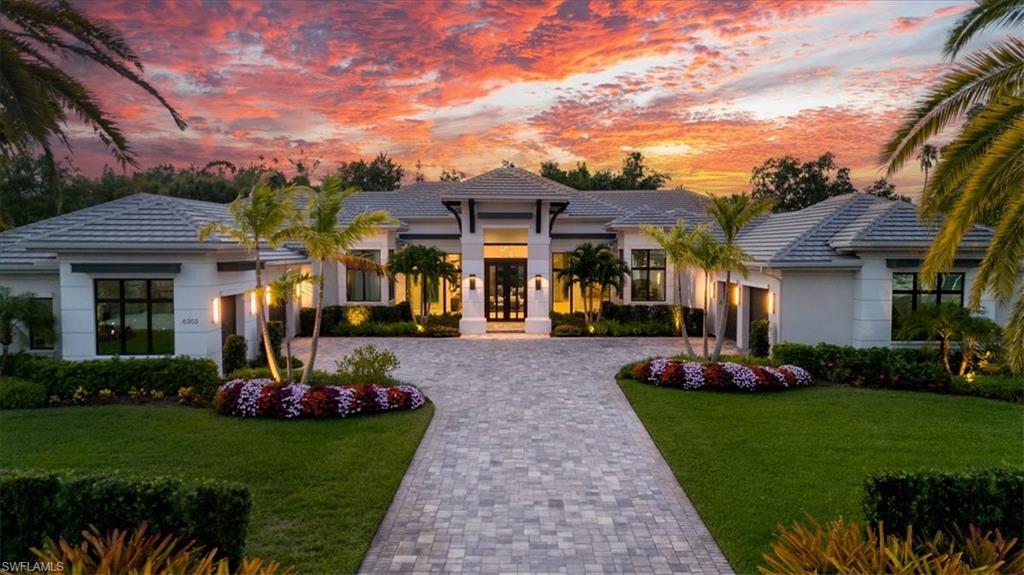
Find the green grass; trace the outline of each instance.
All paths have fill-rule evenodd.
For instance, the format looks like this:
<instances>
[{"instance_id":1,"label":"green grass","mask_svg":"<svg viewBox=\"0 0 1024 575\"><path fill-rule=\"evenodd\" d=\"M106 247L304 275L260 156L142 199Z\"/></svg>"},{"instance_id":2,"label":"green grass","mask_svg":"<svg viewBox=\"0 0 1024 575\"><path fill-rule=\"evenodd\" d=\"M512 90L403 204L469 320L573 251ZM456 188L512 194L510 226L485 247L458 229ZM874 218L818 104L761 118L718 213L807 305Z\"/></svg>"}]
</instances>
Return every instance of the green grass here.
<instances>
[{"instance_id":1,"label":"green grass","mask_svg":"<svg viewBox=\"0 0 1024 575\"><path fill-rule=\"evenodd\" d=\"M805 510L821 521L840 516L862 520L863 481L872 473L887 469L928 469L955 470L975 467L1024 465L1024 407L985 399L914 392L886 391L834 386L809 388L780 393L750 394L682 391L657 387L629 380L620 380L620 385L685 490L734 567L742 574L755 573L762 554L768 550L778 523L789 524L804 517Z\"/></svg>"},{"instance_id":2,"label":"green grass","mask_svg":"<svg viewBox=\"0 0 1024 575\"><path fill-rule=\"evenodd\" d=\"M219 415L210 410L170 406L139 406L123 405L0 412L0 467L106 471L116 469L135 476L169 475L184 478L214 478L240 482L251 489L254 500L245 553L296 566L303 573L355 573L388 507L433 413L429 404L420 410L338 420L303 421L247 420Z\"/></svg>"}]
</instances>

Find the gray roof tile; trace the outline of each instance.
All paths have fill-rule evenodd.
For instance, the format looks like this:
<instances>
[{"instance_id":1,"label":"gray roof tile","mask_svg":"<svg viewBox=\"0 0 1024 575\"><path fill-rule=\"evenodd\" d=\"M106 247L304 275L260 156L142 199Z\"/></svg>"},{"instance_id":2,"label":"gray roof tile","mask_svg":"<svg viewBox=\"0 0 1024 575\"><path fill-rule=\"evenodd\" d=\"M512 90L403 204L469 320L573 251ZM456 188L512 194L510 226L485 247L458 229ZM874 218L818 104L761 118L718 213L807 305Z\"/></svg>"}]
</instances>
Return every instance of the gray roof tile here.
<instances>
[{"instance_id":1,"label":"gray roof tile","mask_svg":"<svg viewBox=\"0 0 1024 575\"><path fill-rule=\"evenodd\" d=\"M476 198L526 197L543 199L568 200L576 191L569 187L534 173L515 167L502 167L474 177L447 188L441 194L442 198L458 199L463 198Z\"/></svg>"}]
</instances>

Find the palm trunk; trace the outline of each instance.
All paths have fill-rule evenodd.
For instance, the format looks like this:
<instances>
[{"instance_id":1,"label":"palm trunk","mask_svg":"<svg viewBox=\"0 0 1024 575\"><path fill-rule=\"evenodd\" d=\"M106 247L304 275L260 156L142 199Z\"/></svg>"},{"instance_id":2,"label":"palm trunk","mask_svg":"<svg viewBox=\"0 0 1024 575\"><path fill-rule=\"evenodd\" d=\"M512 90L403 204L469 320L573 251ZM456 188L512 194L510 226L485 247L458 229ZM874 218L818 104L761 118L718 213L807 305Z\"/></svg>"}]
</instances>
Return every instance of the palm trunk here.
<instances>
[{"instance_id":1,"label":"palm trunk","mask_svg":"<svg viewBox=\"0 0 1024 575\"><path fill-rule=\"evenodd\" d=\"M421 304L420 308L421 316L421 323L425 326L428 318L430 301L429 300L430 292L426 278L424 277L421 283Z\"/></svg>"},{"instance_id":2,"label":"palm trunk","mask_svg":"<svg viewBox=\"0 0 1024 575\"><path fill-rule=\"evenodd\" d=\"M704 360L708 359L708 329L707 312L709 304L709 298L708 293L710 284L708 278L709 272L705 271L705 278L704 301L703 307L704 315L702 323L702 337L703 347L702 351Z\"/></svg>"},{"instance_id":3,"label":"palm trunk","mask_svg":"<svg viewBox=\"0 0 1024 575\"><path fill-rule=\"evenodd\" d=\"M47 147L44 151L44 155L49 173L50 184L51 190L54 194L54 198L55 215L61 215L63 206L63 197L62 184L59 169L51 151Z\"/></svg>"},{"instance_id":4,"label":"palm trunk","mask_svg":"<svg viewBox=\"0 0 1024 575\"><path fill-rule=\"evenodd\" d=\"M260 332L267 358L269 368L274 381L279 383L281 380L280 372L270 339L268 330L267 321L264 315L263 306L265 297L263 287L261 264L259 253L259 242L257 237L255 257L256 266L255 270L256 276L256 289L257 293L256 302L256 311L258 328Z\"/></svg>"},{"instance_id":5,"label":"palm trunk","mask_svg":"<svg viewBox=\"0 0 1024 575\"><path fill-rule=\"evenodd\" d=\"M414 325L418 325L417 319L417 315L412 308L411 292L412 294L410 276L407 274L405 274L403 284L404 282L405 301L409 307L412 318Z\"/></svg>"},{"instance_id":6,"label":"palm trunk","mask_svg":"<svg viewBox=\"0 0 1024 575\"><path fill-rule=\"evenodd\" d=\"M289 311L288 298L284 302L286 322L284 328L285 348L286 358L285 356L286 366L286 380L288 383L292 383L292 366L291 357L292 357L290 345L292 339L289 333L289 327L290 323L289 318Z\"/></svg>"},{"instance_id":7,"label":"palm trunk","mask_svg":"<svg viewBox=\"0 0 1024 575\"><path fill-rule=\"evenodd\" d=\"M682 274L676 269L676 282L677 302L679 306L680 318L680 329L684 344L684 350L688 357L694 357L694 351L687 331L685 319L685 307L683 303Z\"/></svg>"},{"instance_id":8,"label":"palm trunk","mask_svg":"<svg viewBox=\"0 0 1024 575\"><path fill-rule=\"evenodd\" d=\"M727 270L724 294L722 294L722 304L719 305L720 315L716 320L716 339L712 361L717 361L720 357L725 338L725 332L727 321L729 302L729 292L731 288L731 270Z\"/></svg>"},{"instance_id":9,"label":"palm trunk","mask_svg":"<svg viewBox=\"0 0 1024 575\"><path fill-rule=\"evenodd\" d=\"M959 375L962 376L966 375L970 364L971 355L973 354L974 344L966 340L963 345L963 351L961 361L959 368Z\"/></svg>"},{"instance_id":10,"label":"palm trunk","mask_svg":"<svg viewBox=\"0 0 1024 575\"><path fill-rule=\"evenodd\" d=\"M322 320L324 292L324 278L325 260L321 260L320 265L320 272L317 283L318 289L318 293L315 318L314 326L307 363L303 369L303 374L300 383L307 384L311 376L315 362L317 352Z\"/></svg>"},{"instance_id":11,"label":"palm trunk","mask_svg":"<svg viewBox=\"0 0 1024 575\"><path fill-rule=\"evenodd\" d=\"M601 321L603 316L603 303L605 300L605 294L606 286L601 286L599 293L599 299L596 317L597 321Z\"/></svg>"},{"instance_id":12,"label":"palm trunk","mask_svg":"<svg viewBox=\"0 0 1024 575\"><path fill-rule=\"evenodd\" d=\"M945 371L948 375L952 373L949 360L949 342L947 338L943 337L940 342L940 353L942 357L942 360Z\"/></svg>"}]
</instances>

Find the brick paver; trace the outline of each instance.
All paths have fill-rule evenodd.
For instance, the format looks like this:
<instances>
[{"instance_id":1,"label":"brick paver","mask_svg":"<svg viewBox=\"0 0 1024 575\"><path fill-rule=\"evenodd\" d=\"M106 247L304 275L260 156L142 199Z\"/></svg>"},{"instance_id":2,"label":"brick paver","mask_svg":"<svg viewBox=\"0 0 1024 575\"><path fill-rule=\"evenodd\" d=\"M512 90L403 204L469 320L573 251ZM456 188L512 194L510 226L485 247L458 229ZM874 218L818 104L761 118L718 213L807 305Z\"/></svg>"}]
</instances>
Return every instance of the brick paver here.
<instances>
[{"instance_id":1,"label":"brick paver","mask_svg":"<svg viewBox=\"0 0 1024 575\"><path fill-rule=\"evenodd\" d=\"M335 360L358 345L369 343L392 349L403 362L397 376L420 386L436 404L435 416L361 567L365 573L467 572L472 573L733 573L730 567L613 379L621 364L646 356L678 353L678 338L554 339L509 335L454 339L340 338L323 340L317 364L322 368L332 367Z\"/></svg>"}]
</instances>

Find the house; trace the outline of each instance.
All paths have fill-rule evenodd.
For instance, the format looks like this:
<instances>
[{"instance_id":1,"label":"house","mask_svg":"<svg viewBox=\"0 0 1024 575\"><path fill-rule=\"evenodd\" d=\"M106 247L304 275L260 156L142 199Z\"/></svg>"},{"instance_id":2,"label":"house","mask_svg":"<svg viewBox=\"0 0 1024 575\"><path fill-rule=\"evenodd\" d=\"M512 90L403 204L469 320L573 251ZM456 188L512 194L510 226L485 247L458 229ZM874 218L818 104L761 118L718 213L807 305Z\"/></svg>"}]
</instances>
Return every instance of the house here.
<instances>
[{"instance_id":1,"label":"house","mask_svg":"<svg viewBox=\"0 0 1024 575\"><path fill-rule=\"evenodd\" d=\"M661 250L642 231L640 226L709 223L705 197L685 190L629 191L578 191L519 168L505 166L462 182L419 182L392 192L364 192L347 200L342 221L368 210L387 209L396 220L365 240L353 252L386 264L392 253L407 244L428 244L445 251L462 272L459 283L444 286L430 304L432 313L460 313L462 334L481 334L497 323L521 325L526 333L547 334L551 329L550 313L580 311L583 304L578 288L567 293L556 273L570 251L583 242L611 243L632 269L623 293L613 296L618 302L649 305L675 303L699 307L704 297L704 277L700 271L684 270L677 275ZM254 271L251 254L225 238L197 241L198 229L209 220L230 221L224 205L145 194L137 194L0 234L0 284L50 300L58 319L58 338L52 343L33 337L32 352L50 353L70 359L173 354L207 357L219 362L222 339L231 334L244 334L255 352ZM751 258L746 277L733 273L733 283L726 287L723 273L710 282L712 303L728 298L727 336L746 348L753 320L770 319L772 341L827 342L860 346L891 346L900 319L916 307L942 301L963 302L992 231L979 227L969 233L953 269L930 291L917 280L917 269L937 227L918 219L913 205L857 193L836 197L800 211L767 216L752 223L737 240ZM404 299L404 286L368 272L346 272L342 265L327 265L325 304L379 305ZM290 266L310 266L300 249L289 247L261 250L267 277L274 277ZM986 298L984 313L1003 323L1008 311ZM301 295L302 305L312 305L310 290ZM420 290L413 290L411 304L419 305ZM270 315L285 320L282 310L270 308Z\"/></svg>"}]
</instances>

